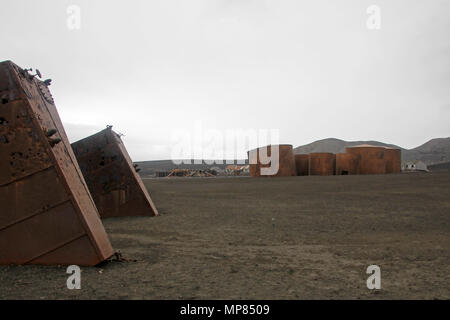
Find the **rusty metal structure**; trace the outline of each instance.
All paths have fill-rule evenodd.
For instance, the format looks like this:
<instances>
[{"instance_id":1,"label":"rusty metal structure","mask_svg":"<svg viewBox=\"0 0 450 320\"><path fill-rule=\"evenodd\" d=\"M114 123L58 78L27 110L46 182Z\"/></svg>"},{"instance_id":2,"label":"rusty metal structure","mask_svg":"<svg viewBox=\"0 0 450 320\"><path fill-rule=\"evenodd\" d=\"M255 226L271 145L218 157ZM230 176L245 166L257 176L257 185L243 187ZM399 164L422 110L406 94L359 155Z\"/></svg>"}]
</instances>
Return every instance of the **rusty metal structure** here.
<instances>
[{"instance_id":1,"label":"rusty metal structure","mask_svg":"<svg viewBox=\"0 0 450 320\"><path fill-rule=\"evenodd\" d=\"M309 155L307 154L296 154L295 157L296 168L297 172L297 176L302 176L309 175Z\"/></svg>"},{"instance_id":2,"label":"rusty metal structure","mask_svg":"<svg viewBox=\"0 0 450 320\"><path fill-rule=\"evenodd\" d=\"M350 175L359 174L359 168L360 156L355 154L347 153L339 153L337 154L336 155L336 170L335 174L338 175Z\"/></svg>"},{"instance_id":3,"label":"rusty metal structure","mask_svg":"<svg viewBox=\"0 0 450 320\"><path fill-rule=\"evenodd\" d=\"M30 74L31 69L22 69L10 61L0 62L0 260L0 264L22 264L67 265L72 264L90 266L98 264L113 255L113 250L70 145L48 87L50 80L40 81L40 71Z\"/></svg>"},{"instance_id":4,"label":"rusty metal structure","mask_svg":"<svg viewBox=\"0 0 450 320\"><path fill-rule=\"evenodd\" d=\"M272 177L292 176L296 176L296 170L295 159L292 145L283 144L281 145L271 145L263 147L248 151L249 163L249 168L250 176L255 177L267 176ZM273 174L269 175L262 174L261 169L264 168L269 168L271 164L267 164L261 163L260 152L267 152L268 157L272 157L272 151L273 147L278 147L279 153L278 161L279 167L277 172Z\"/></svg>"},{"instance_id":5,"label":"rusty metal structure","mask_svg":"<svg viewBox=\"0 0 450 320\"><path fill-rule=\"evenodd\" d=\"M368 145L360 145L346 148L346 153L339 153L335 154L329 153L312 153L308 155L295 155L297 170L297 175L304 175L305 159L309 159L309 166L307 174L312 175L344 175L367 174L380 174L397 173L401 172L401 150L389 147Z\"/></svg>"},{"instance_id":6,"label":"rusty metal structure","mask_svg":"<svg viewBox=\"0 0 450 320\"><path fill-rule=\"evenodd\" d=\"M358 171L359 174L385 174L386 170L385 147L381 147L369 145L361 145L357 146L351 147L346 148L346 153L351 154L359 158L359 162Z\"/></svg>"},{"instance_id":7,"label":"rusty metal structure","mask_svg":"<svg viewBox=\"0 0 450 320\"><path fill-rule=\"evenodd\" d=\"M399 149L386 147L385 150L386 169L385 169L387 174L396 173L400 173L401 171L401 150Z\"/></svg>"},{"instance_id":8,"label":"rusty metal structure","mask_svg":"<svg viewBox=\"0 0 450 320\"><path fill-rule=\"evenodd\" d=\"M331 153L309 153L309 175L334 175L335 169L335 154Z\"/></svg>"},{"instance_id":9,"label":"rusty metal structure","mask_svg":"<svg viewBox=\"0 0 450 320\"><path fill-rule=\"evenodd\" d=\"M137 171L138 170L133 163L119 135L113 131L110 125L107 128L97 133L72 144L72 148L76 157L89 189L97 207L99 213L102 218L110 217L131 216L157 216L158 212Z\"/></svg>"}]
</instances>

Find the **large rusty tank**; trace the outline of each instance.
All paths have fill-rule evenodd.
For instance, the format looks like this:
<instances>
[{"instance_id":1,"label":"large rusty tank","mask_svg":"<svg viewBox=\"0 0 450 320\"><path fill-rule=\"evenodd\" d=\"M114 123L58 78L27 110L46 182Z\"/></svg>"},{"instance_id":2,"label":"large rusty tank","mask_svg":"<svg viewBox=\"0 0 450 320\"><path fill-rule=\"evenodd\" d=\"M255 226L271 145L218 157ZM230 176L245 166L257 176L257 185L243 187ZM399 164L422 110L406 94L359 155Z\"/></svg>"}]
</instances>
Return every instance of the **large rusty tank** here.
<instances>
[{"instance_id":1,"label":"large rusty tank","mask_svg":"<svg viewBox=\"0 0 450 320\"><path fill-rule=\"evenodd\" d=\"M385 174L386 172L385 148L376 146L368 145L357 145L359 146L350 147L346 148L346 152L353 155L357 156L360 160L359 165L359 174Z\"/></svg>"},{"instance_id":2,"label":"large rusty tank","mask_svg":"<svg viewBox=\"0 0 450 320\"><path fill-rule=\"evenodd\" d=\"M337 154L336 155L336 175L350 175L359 174L359 168L360 156L356 154L348 153L339 153Z\"/></svg>"},{"instance_id":3,"label":"large rusty tank","mask_svg":"<svg viewBox=\"0 0 450 320\"><path fill-rule=\"evenodd\" d=\"M309 175L334 175L335 171L335 154L331 153L309 153Z\"/></svg>"},{"instance_id":4,"label":"large rusty tank","mask_svg":"<svg viewBox=\"0 0 450 320\"><path fill-rule=\"evenodd\" d=\"M307 154L296 154L295 157L296 168L297 172L297 176L304 176L309 174L309 155Z\"/></svg>"},{"instance_id":5,"label":"large rusty tank","mask_svg":"<svg viewBox=\"0 0 450 320\"><path fill-rule=\"evenodd\" d=\"M270 176L274 177L289 176L296 176L296 170L294 154L292 145L283 144L281 145L271 145L255 149L248 152L249 162L249 169L251 177ZM272 154L272 150L274 151L278 148L279 155L278 161L278 171L273 173L269 174L264 173L264 168L269 168L272 164L263 164L260 157L260 152L266 152L270 158ZM277 164L273 164L273 165L274 170Z\"/></svg>"},{"instance_id":6,"label":"large rusty tank","mask_svg":"<svg viewBox=\"0 0 450 320\"><path fill-rule=\"evenodd\" d=\"M50 81L39 81L40 73L33 75L9 61L0 62L0 256L0 264L84 265L89 266L96 265L113 255L113 250L72 150L48 87Z\"/></svg>"},{"instance_id":7,"label":"large rusty tank","mask_svg":"<svg viewBox=\"0 0 450 320\"><path fill-rule=\"evenodd\" d=\"M119 135L109 127L97 133L72 144L72 147L97 208L102 218L124 216L154 216L158 215L157 210L152 201L149 194L136 170L126 149Z\"/></svg>"},{"instance_id":8,"label":"large rusty tank","mask_svg":"<svg viewBox=\"0 0 450 320\"><path fill-rule=\"evenodd\" d=\"M401 150L399 149L387 147L388 148L385 148L386 171L387 174L396 173L400 173L401 171Z\"/></svg>"}]
</instances>

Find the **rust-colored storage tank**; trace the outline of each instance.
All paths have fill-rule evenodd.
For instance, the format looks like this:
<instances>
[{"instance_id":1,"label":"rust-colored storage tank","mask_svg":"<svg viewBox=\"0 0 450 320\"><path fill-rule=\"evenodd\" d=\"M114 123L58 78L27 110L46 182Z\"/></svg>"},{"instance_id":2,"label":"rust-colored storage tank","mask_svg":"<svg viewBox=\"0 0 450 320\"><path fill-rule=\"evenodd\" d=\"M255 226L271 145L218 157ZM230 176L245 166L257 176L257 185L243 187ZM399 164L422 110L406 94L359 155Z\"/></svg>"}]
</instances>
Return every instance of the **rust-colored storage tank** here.
<instances>
[{"instance_id":1,"label":"rust-colored storage tank","mask_svg":"<svg viewBox=\"0 0 450 320\"><path fill-rule=\"evenodd\" d=\"M307 154L296 154L295 157L296 168L297 172L297 176L304 176L309 174L309 155Z\"/></svg>"},{"instance_id":2,"label":"rust-colored storage tank","mask_svg":"<svg viewBox=\"0 0 450 320\"><path fill-rule=\"evenodd\" d=\"M385 174L386 172L385 148L376 146L368 145L361 145L357 146L351 147L346 148L346 152L360 157L359 170L359 174Z\"/></svg>"},{"instance_id":3,"label":"rust-colored storage tank","mask_svg":"<svg viewBox=\"0 0 450 320\"><path fill-rule=\"evenodd\" d=\"M98 133L83 139L72 144L72 147L97 208L102 218L124 216L156 216L158 213L140 177L137 172L125 147L119 135L114 132L110 126Z\"/></svg>"},{"instance_id":4,"label":"rust-colored storage tank","mask_svg":"<svg viewBox=\"0 0 450 320\"><path fill-rule=\"evenodd\" d=\"M400 173L401 171L401 151L400 149L392 148L387 147L385 150L386 170L387 175L388 174L395 173Z\"/></svg>"},{"instance_id":5,"label":"rust-colored storage tank","mask_svg":"<svg viewBox=\"0 0 450 320\"><path fill-rule=\"evenodd\" d=\"M251 177L270 176L276 177L287 176L296 176L296 171L295 160L293 150L293 146L284 144L283 145L260 147L262 148L255 149L248 152L249 162L249 169ZM275 147L278 147L279 153L279 162L278 171L273 174L265 174L262 171L263 168L269 168L272 164L262 164L260 157L260 151L264 152L264 149L267 148L267 154L270 158L272 154L272 147L275 151Z\"/></svg>"},{"instance_id":6,"label":"rust-colored storage tank","mask_svg":"<svg viewBox=\"0 0 450 320\"><path fill-rule=\"evenodd\" d=\"M113 250L66 135L50 92L46 86L50 83L40 81L33 75L9 61L0 62L0 256L0 264L82 265L91 266L98 264L113 255Z\"/></svg>"},{"instance_id":7,"label":"rust-colored storage tank","mask_svg":"<svg viewBox=\"0 0 450 320\"><path fill-rule=\"evenodd\" d=\"M331 153L309 153L309 175L334 175L335 171L335 154Z\"/></svg>"},{"instance_id":8,"label":"rust-colored storage tank","mask_svg":"<svg viewBox=\"0 0 450 320\"><path fill-rule=\"evenodd\" d=\"M359 174L359 168L360 156L355 154L347 153L339 153L337 154L336 155L336 175L350 175Z\"/></svg>"}]
</instances>

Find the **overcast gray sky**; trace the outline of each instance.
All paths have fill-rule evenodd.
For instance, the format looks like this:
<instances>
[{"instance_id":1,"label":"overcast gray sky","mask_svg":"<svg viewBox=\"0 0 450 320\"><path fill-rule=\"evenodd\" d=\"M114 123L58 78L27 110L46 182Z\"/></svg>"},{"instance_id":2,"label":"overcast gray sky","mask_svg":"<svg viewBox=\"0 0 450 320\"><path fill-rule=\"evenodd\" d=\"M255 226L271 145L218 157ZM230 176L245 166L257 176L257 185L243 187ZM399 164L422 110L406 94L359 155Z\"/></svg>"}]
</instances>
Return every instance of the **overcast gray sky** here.
<instances>
[{"instance_id":1,"label":"overcast gray sky","mask_svg":"<svg viewBox=\"0 0 450 320\"><path fill-rule=\"evenodd\" d=\"M378 140L408 148L415 147L434 137L450 137L450 1L400 0L373 1L357 0L328 1L264 0L132 0L128 1L84 0L2 0L0 12L0 60L11 60L23 67L39 68L45 78L53 78L51 90L71 142L101 130L108 124L126 135L123 139L133 160L169 159L171 154L171 134L178 129L194 130L195 123L201 121L203 127L225 131L233 128L280 129L280 142L297 146L328 137L334 137L346 140ZM371 4L381 8L381 30L369 30L365 24L369 16L366 11ZM72 31L67 27L68 5L77 5L81 10L81 29Z\"/></svg>"}]
</instances>

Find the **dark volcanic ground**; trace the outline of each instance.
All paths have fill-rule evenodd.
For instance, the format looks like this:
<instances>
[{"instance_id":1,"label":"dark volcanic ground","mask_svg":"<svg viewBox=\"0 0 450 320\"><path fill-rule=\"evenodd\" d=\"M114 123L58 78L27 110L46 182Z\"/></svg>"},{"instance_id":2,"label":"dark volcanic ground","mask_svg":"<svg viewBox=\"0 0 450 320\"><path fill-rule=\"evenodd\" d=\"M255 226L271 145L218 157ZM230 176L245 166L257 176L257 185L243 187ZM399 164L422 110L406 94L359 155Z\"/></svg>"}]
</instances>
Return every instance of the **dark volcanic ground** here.
<instances>
[{"instance_id":1,"label":"dark volcanic ground","mask_svg":"<svg viewBox=\"0 0 450 320\"><path fill-rule=\"evenodd\" d=\"M66 267L0 266L0 299L71 299L305 299L384 299L388 298L409 299L450 299L450 173L392 175L268 178L168 178L144 180L161 215L153 218L139 217L105 219L104 223L115 249L136 262L111 262L99 267L82 268L81 290L67 290L66 285ZM372 264L381 266L381 290L371 291L366 288L366 267Z\"/></svg>"}]
</instances>

